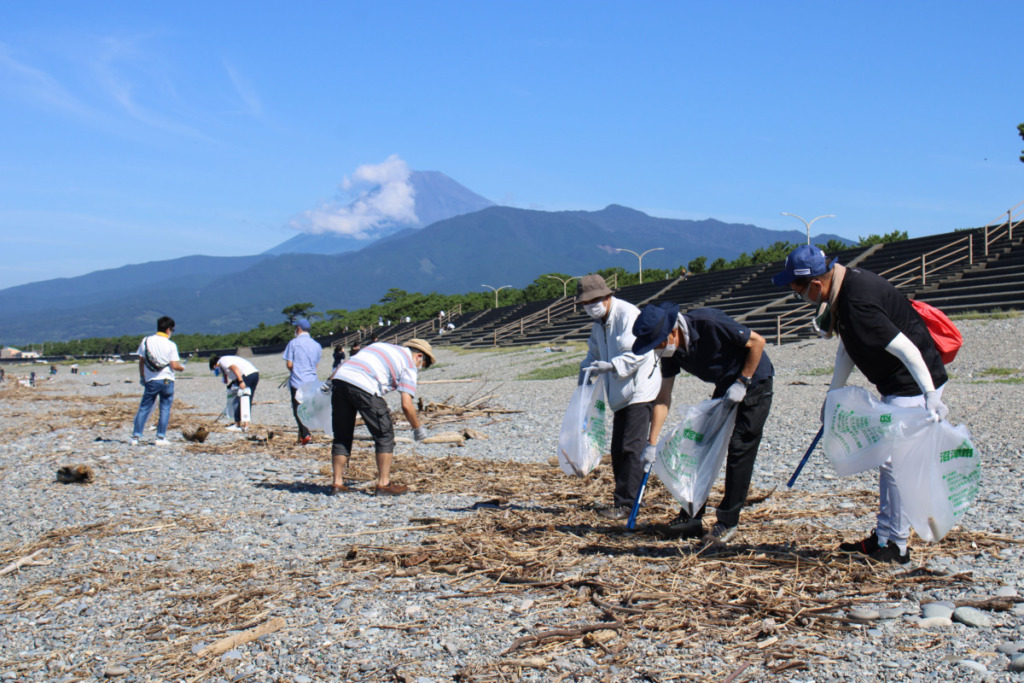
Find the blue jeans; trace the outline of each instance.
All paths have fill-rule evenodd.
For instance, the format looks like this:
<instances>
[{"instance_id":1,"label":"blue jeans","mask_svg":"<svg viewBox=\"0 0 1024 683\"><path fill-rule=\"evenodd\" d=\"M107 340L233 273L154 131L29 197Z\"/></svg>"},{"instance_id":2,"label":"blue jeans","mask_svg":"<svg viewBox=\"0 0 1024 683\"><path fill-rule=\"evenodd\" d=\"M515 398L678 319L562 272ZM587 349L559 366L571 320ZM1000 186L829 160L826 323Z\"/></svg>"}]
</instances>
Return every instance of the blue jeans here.
<instances>
[{"instance_id":1,"label":"blue jeans","mask_svg":"<svg viewBox=\"0 0 1024 683\"><path fill-rule=\"evenodd\" d=\"M159 396L159 416L158 420L156 438L163 439L166 435L174 393L174 380L149 380L146 384L139 408L134 420L133 431L133 438L141 438L145 425L149 418L155 401Z\"/></svg>"}]
</instances>

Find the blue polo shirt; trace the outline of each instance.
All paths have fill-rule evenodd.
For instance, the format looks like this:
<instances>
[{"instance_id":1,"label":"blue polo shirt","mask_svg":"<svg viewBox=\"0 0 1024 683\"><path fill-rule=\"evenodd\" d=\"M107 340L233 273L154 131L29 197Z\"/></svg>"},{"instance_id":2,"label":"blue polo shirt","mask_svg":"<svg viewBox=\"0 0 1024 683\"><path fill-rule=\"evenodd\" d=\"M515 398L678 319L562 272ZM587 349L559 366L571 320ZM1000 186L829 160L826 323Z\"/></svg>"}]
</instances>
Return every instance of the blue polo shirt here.
<instances>
[{"instance_id":1,"label":"blue polo shirt","mask_svg":"<svg viewBox=\"0 0 1024 683\"><path fill-rule=\"evenodd\" d=\"M298 388L304 383L317 380L317 368L322 352L322 346L307 333L301 333L288 343L283 354L283 359L293 363L289 380L289 385L294 388Z\"/></svg>"},{"instance_id":2,"label":"blue polo shirt","mask_svg":"<svg viewBox=\"0 0 1024 683\"><path fill-rule=\"evenodd\" d=\"M720 310L712 308L699 308L679 316L680 321L688 326L689 343L685 349L681 347L670 357L661 359L662 377L674 377L684 370L702 380L715 385L714 398L721 397L730 385L737 380L746 361L748 352L745 346L750 338L751 330L731 318ZM774 368L766 352L764 351L752 379L754 385L774 375Z\"/></svg>"}]
</instances>

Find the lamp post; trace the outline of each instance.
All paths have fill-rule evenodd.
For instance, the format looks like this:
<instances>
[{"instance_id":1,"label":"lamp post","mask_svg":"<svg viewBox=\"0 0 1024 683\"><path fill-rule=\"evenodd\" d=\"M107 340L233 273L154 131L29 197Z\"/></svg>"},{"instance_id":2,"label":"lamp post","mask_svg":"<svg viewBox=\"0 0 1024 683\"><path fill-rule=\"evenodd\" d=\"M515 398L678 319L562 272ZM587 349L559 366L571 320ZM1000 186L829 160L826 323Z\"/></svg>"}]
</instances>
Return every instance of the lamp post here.
<instances>
[{"instance_id":1,"label":"lamp post","mask_svg":"<svg viewBox=\"0 0 1024 683\"><path fill-rule=\"evenodd\" d=\"M574 276L564 279L558 276L553 275L545 275L545 277L554 279L558 280L563 283L563 298L567 297L567 286L568 282L578 278L580 276Z\"/></svg>"},{"instance_id":2,"label":"lamp post","mask_svg":"<svg viewBox=\"0 0 1024 683\"><path fill-rule=\"evenodd\" d=\"M650 249L639 254L636 252L628 249L620 248L616 248L616 252L627 252L632 254L638 258L638 265L639 283L642 284L642 259L644 255L654 251L664 250L664 248L659 247Z\"/></svg>"},{"instance_id":3,"label":"lamp post","mask_svg":"<svg viewBox=\"0 0 1024 683\"><path fill-rule=\"evenodd\" d=\"M489 285L483 284L480 286L488 288L494 291L495 297L495 308L499 307L498 306L498 292L502 289L511 287L510 285L500 286L502 287L495 288Z\"/></svg>"},{"instance_id":4,"label":"lamp post","mask_svg":"<svg viewBox=\"0 0 1024 683\"><path fill-rule=\"evenodd\" d=\"M810 228L813 223L821 218L834 217L836 216L831 214L822 215L815 218L808 222L800 216L792 213L785 212L781 212L780 215L784 215L794 217L796 218L805 224L807 233L807 244L810 245L811 241Z\"/></svg>"}]
</instances>

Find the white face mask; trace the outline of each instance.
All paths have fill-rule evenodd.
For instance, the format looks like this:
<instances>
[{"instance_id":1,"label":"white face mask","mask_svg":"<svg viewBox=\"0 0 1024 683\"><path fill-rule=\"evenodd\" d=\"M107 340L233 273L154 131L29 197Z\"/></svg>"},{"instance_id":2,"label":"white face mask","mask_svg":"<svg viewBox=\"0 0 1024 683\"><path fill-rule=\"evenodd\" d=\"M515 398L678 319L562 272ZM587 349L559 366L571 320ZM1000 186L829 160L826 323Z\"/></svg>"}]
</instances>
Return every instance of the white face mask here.
<instances>
[{"instance_id":1,"label":"white face mask","mask_svg":"<svg viewBox=\"0 0 1024 683\"><path fill-rule=\"evenodd\" d=\"M584 310L589 316L596 320L602 319L607 314L607 307L604 301L600 301L589 304L584 304Z\"/></svg>"},{"instance_id":2,"label":"white face mask","mask_svg":"<svg viewBox=\"0 0 1024 683\"><path fill-rule=\"evenodd\" d=\"M671 356L677 351L678 347L672 344L668 344L660 351L660 355L663 359Z\"/></svg>"}]
</instances>

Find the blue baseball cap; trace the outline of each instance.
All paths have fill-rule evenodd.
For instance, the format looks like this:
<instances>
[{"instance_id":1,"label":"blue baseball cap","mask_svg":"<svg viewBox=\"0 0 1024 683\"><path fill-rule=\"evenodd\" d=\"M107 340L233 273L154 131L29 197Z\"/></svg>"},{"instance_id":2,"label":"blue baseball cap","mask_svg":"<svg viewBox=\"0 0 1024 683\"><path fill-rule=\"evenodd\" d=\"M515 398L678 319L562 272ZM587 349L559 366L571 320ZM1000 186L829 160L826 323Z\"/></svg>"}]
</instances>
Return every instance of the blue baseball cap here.
<instances>
[{"instance_id":1,"label":"blue baseball cap","mask_svg":"<svg viewBox=\"0 0 1024 683\"><path fill-rule=\"evenodd\" d=\"M787 286L799 277L816 277L829 271L830 266L824 252L818 247L811 245L801 245L792 251L787 258L784 270L777 274L772 279L773 284L777 286Z\"/></svg>"},{"instance_id":2,"label":"blue baseball cap","mask_svg":"<svg viewBox=\"0 0 1024 683\"><path fill-rule=\"evenodd\" d=\"M678 304L665 302L665 303L647 305L641 312L633 324L632 331L636 338L632 346L633 353L641 355L645 354L664 342L676 324L680 308Z\"/></svg>"},{"instance_id":3,"label":"blue baseball cap","mask_svg":"<svg viewBox=\"0 0 1024 683\"><path fill-rule=\"evenodd\" d=\"M302 330L307 332L311 329L311 325L310 321L306 318L300 318L295 321L295 326Z\"/></svg>"}]
</instances>

